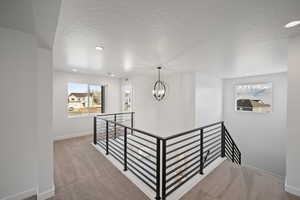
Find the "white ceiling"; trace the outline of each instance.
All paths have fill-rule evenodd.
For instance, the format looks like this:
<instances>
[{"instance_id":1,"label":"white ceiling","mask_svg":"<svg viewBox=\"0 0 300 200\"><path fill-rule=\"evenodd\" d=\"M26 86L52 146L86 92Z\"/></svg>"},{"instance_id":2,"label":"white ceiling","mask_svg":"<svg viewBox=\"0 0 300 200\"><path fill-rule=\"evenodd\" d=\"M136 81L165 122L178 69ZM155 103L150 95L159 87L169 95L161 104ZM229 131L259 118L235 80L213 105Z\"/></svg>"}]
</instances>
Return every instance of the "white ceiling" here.
<instances>
[{"instance_id":1,"label":"white ceiling","mask_svg":"<svg viewBox=\"0 0 300 200\"><path fill-rule=\"evenodd\" d=\"M53 44L56 30L59 13L61 0L0 0L0 26L24 32L30 34L35 35L37 39L39 46L45 48L52 49Z\"/></svg>"},{"instance_id":2,"label":"white ceiling","mask_svg":"<svg viewBox=\"0 0 300 200\"><path fill-rule=\"evenodd\" d=\"M111 72L121 76L127 76L131 74L142 74L154 72L156 66L163 65L168 72L199 71L205 73L210 73L223 77L231 77L287 71L287 45L288 37L299 33L299 27L288 30L283 28L285 24L293 20L300 19L300 0L190 0L186 1L178 0L132 0L128 1L120 0L63 0L54 46L54 65L56 70L70 71L75 68L82 73L105 74ZM95 45L104 46L104 51L95 51Z\"/></svg>"},{"instance_id":3,"label":"white ceiling","mask_svg":"<svg viewBox=\"0 0 300 200\"><path fill-rule=\"evenodd\" d=\"M32 1L30 0L23 1L17 0L0 0L0 26L21 31L32 34L34 33L34 16L33 12Z\"/></svg>"}]
</instances>

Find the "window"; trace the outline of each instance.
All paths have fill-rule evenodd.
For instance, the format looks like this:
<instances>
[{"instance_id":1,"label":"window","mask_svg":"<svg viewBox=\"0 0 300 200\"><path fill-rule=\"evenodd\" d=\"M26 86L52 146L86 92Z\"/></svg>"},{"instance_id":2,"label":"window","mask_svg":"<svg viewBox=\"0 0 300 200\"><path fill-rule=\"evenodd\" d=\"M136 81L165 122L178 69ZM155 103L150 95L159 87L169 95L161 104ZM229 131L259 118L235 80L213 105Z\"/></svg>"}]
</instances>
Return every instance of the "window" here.
<instances>
[{"instance_id":1,"label":"window","mask_svg":"<svg viewBox=\"0 0 300 200\"><path fill-rule=\"evenodd\" d=\"M257 83L253 84L249 84L237 85L235 89L236 97L236 111L249 112L267 113L272 111L272 83Z\"/></svg>"},{"instance_id":2,"label":"window","mask_svg":"<svg viewBox=\"0 0 300 200\"><path fill-rule=\"evenodd\" d=\"M104 86L98 85L81 84L75 83L69 83L68 86L68 115L70 116L74 116L85 115L93 113L103 113L104 111Z\"/></svg>"}]
</instances>

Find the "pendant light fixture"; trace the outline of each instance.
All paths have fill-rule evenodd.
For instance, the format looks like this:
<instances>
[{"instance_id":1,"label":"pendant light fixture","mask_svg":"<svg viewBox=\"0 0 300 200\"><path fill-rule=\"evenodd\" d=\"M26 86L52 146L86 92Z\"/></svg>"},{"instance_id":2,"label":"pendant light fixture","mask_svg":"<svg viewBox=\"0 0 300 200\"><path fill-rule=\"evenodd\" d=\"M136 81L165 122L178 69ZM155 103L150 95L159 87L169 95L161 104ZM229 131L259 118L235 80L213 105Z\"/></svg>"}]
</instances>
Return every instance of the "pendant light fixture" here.
<instances>
[{"instance_id":1,"label":"pendant light fixture","mask_svg":"<svg viewBox=\"0 0 300 200\"><path fill-rule=\"evenodd\" d=\"M157 67L158 71L158 79L155 83L154 85L153 92L152 90L153 95L157 101L161 101L165 96L166 92L166 87L164 83L160 79L160 69L161 71L162 67Z\"/></svg>"}]
</instances>

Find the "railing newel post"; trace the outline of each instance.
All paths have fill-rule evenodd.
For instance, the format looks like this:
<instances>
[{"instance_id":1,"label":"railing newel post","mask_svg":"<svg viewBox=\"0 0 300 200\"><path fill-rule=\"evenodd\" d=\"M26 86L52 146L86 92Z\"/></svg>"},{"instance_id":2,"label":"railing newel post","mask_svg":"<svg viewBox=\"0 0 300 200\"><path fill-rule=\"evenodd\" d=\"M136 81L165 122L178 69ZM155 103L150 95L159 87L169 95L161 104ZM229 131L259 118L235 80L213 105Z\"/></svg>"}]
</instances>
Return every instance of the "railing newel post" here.
<instances>
[{"instance_id":1,"label":"railing newel post","mask_svg":"<svg viewBox=\"0 0 300 200\"><path fill-rule=\"evenodd\" d=\"M224 122L222 122L221 125L221 157L224 158L225 156L225 129Z\"/></svg>"},{"instance_id":2,"label":"railing newel post","mask_svg":"<svg viewBox=\"0 0 300 200\"><path fill-rule=\"evenodd\" d=\"M110 154L109 153L109 123L110 122L106 121L106 155Z\"/></svg>"},{"instance_id":3,"label":"railing newel post","mask_svg":"<svg viewBox=\"0 0 300 200\"><path fill-rule=\"evenodd\" d=\"M160 147L161 140L158 138L156 138L156 195L155 199L158 200L160 200L161 199L160 194L161 185L160 183L161 179L160 181L161 172L160 174L161 166L161 145Z\"/></svg>"},{"instance_id":4,"label":"railing newel post","mask_svg":"<svg viewBox=\"0 0 300 200\"><path fill-rule=\"evenodd\" d=\"M118 115L114 114L114 123L115 121L114 126L114 139L116 139L117 131L117 123L116 125L117 120L117 116Z\"/></svg>"},{"instance_id":5,"label":"railing newel post","mask_svg":"<svg viewBox=\"0 0 300 200\"><path fill-rule=\"evenodd\" d=\"M134 120L134 112L131 112L131 126L132 130L131 128L131 134L133 134Z\"/></svg>"},{"instance_id":6,"label":"railing newel post","mask_svg":"<svg viewBox=\"0 0 300 200\"><path fill-rule=\"evenodd\" d=\"M166 198L166 152L167 154L166 149L166 141L164 138L162 141L162 200L165 200Z\"/></svg>"},{"instance_id":7,"label":"railing newel post","mask_svg":"<svg viewBox=\"0 0 300 200\"><path fill-rule=\"evenodd\" d=\"M98 117L94 116L94 136L93 141L95 146L97 143L97 118Z\"/></svg>"},{"instance_id":8,"label":"railing newel post","mask_svg":"<svg viewBox=\"0 0 300 200\"><path fill-rule=\"evenodd\" d=\"M203 157L203 129L201 129L200 132L200 174L203 175L204 162Z\"/></svg>"},{"instance_id":9,"label":"railing newel post","mask_svg":"<svg viewBox=\"0 0 300 200\"><path fill-rule=\"evenodd\" d=\"M125 127L124 130L124 171L127 171L127 127Z\"/></svg>"}]
</instances>

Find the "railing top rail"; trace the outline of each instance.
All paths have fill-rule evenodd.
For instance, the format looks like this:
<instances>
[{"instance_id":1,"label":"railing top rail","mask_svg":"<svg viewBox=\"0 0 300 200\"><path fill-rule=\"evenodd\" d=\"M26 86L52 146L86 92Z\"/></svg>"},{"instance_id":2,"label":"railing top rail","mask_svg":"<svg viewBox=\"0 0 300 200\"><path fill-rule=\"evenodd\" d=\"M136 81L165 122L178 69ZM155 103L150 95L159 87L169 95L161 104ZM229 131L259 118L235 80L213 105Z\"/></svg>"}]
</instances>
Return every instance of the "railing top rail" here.
<instances>
[{"instance_id":1,"label":"railing top rail","mask_svg":"<svg viewBox=\"0 0 300 200\"><path fill-rule=\"evenodd\" d=\"M161 137L147 132L134 128L129 127L120 123L110 120L102 118L98 118L100 119L117 125L128 129L131 130L141 133L148 136L163 140L164 138Z\"/></svg>"},{"instance_id":2,"label":"railing top rail","mask_svg":"<svg viewBox=\"0 0 300 200\"><path fill-rule=\"evenodd\" d=\"M121 112L119 113L107 113L96 115L96 117L101 117L113 115L118 115L131 114L136 112Z\"/></svg>"},{"instance_id":3,"label":"railing top rail","mask_svg":"<svg viewBox=\"0 0 300 200\"><path fill-rule=\"evenodd\" d=\"M131 130L147 135L151 137L157 138L163 140L168 140L176 138L192 132L199 131L199 130L214 126L220 124L221 124L225 121L221 121L208 125L197 128L187 131L173 135L166 137L157 136L157 135L146 132L135 128L129 127L120 123L116 122L115 121L102 118L100 117L108 115L115 115L113 114L106 114L104 115L99 115L95 116L100 118L99 119L106 121L128 129ZM129 112L125 113L121 113L122 114L126 114L133 113L135 112ZM115 113L115 114L119 114L120 113Z\"/></svg>"},{"instance_id":4,"label":"railing top rail","mask_svg":"<svg viewBox=\"0 0 300 200\"><path fill-rule=\"evenodd\" d=\"M218 122L208 125L197 128L187 131L173 135L166 137L163 139L168 140L173 139L184 135L192 132L199 131L199 130L214 126L220 124L224 123L222 122L224 121L219 121L221 122Z\"/></svg>"}]
</instances>

